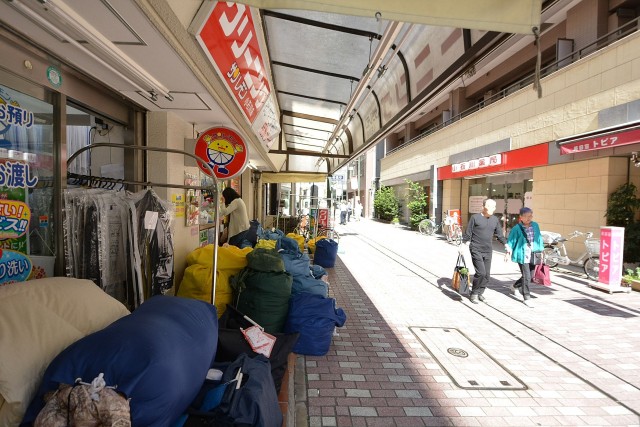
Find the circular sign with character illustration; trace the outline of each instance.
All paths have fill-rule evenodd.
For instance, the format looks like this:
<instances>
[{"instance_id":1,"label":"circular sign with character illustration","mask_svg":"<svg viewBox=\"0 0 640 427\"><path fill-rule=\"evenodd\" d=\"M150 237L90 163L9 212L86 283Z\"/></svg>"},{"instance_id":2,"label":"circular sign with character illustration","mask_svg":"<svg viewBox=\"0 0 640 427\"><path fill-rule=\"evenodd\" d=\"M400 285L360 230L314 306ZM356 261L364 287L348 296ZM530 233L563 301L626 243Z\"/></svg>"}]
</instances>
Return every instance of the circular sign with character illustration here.
<instances>
[{"instance_id":1,"label":"circular sign with character illustration","mask_svg":"<svg viewBox=\"0 0 640 427\"><path fill-rule=\"evenodd\" d=\"M201 133L196 143L195 150L195 154L210 166L217 178L224 179L228 179L237 176L243 172L247 164L248 158L247 146L241 137L234 131L230 129L222 127L212 127ZM199 163L200 169L209 175L211 174L203 165Z\"/></svg>"}]
</instances>

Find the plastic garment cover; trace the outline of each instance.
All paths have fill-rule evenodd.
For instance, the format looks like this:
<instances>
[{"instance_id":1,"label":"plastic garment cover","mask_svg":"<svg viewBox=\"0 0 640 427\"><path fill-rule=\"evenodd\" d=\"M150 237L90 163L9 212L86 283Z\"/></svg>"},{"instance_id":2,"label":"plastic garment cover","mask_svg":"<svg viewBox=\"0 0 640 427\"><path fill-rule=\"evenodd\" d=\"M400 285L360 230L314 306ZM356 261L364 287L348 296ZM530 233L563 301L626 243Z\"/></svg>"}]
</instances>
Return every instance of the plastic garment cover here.
<instances>
[{"instance_id":1,"label":"plastic garment cover","mask_svg":"<svg viewBox=\"0 0 640 427\"><path fill-rule=\"evenodd\" d=\"M141 256L141 268L143 276L145 297L163 294L173 287L174 269L173 244L171 232L171 225L173 214L173 209L171 204L160 199L153 190L149 189L132 195L136 211L138 238L138 249ZM157 217L149 213L157 213L158 220L148 220Z\"/></svg>"},{"instance_id":2,"label":"plastic garment cover","mask_svg":"<svg viewBox=\"0 0 640 427\"><path fill-rule=\"evenodd\" d=\"M90 279L110 295L132 308L137 307L142 301L142 294L139 290L141 281L139 256L137 252L137 246L133 244L136 232L131 211L133 206L125 192L117 192L98 189L70 189L65 191L64 227L65 253L67 276Z\"/></svg>"}]
</instances>

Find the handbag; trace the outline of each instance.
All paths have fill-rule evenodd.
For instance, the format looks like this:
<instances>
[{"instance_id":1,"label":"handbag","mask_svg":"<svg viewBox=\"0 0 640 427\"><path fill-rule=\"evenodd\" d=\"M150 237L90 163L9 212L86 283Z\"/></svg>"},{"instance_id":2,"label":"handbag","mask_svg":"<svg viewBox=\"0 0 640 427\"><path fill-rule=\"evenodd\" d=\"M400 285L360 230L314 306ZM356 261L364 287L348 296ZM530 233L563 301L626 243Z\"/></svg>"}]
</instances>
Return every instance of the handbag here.
<instances>
[{"instance_id":1,"label":"handbag","mask_svg":"<svg viewBox=\"0 0 640 427\"><path fill-rule=\"evenodd\" d=\"M469 295L469 283L468 272L463 254L459 254L454 271L452 279L452 288L462 295Z\"/></svg>"},{"instance_id":2,"label":"handbag","mask_svg":"<svg viewBox=\"0 0 640 427\"><path fill-rule=\"evenodd\" d=\"M530 264L535 265L540 265L544 264L544 255L542 251L532 251L530 260ZM519 227L524 236L526 241L527 241L527 244L531 247L533 242L529 241L528 235L525 231L523 226L519 223Z\"/></svg>"},{"instance_id":3,"label":"handbag","mask_svg":"<svg viewBox=\"0 0 640 427\"><path fill-rule=\"evenodd\" d=\"M535 266L533 273L532 280L533 284L534 283L545 286L551 286L550 269L549 265L543 264L539 264Z\"/></svg>"},{"instance_id":4,"label":"handbag","mask_svg":"<svg viewBox=\"0 0 640 427\"><path fill-rule=\"evenodd\" d=\"M534 251L536 252L532 252L531 264L535 265L540 265L544 264L544 256L543 252L539 251Z\"/></svg>"}]
</instances>

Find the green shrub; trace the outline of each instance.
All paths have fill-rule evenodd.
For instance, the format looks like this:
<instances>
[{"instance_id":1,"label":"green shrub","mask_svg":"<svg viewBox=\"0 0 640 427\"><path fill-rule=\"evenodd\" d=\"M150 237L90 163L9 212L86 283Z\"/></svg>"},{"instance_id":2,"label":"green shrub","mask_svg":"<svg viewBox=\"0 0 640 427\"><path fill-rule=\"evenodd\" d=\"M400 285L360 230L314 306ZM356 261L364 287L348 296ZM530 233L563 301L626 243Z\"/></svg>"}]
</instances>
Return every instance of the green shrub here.
<instances>
[{"instance_id":1,"label":"green shrub","mask_svg":"<svg viewBox=\"0 0 640 427\"><path fill-rule=\"evenodd\" d=\"M640 261L640 221L636 221L636 213L640 206L640 198L636 197L637 187L632 183L627 183L622 185L609 195L606 213L607 226L625 227L624 250L623 258L625 262L636 262Z\"/></svg>"},{"instance_id":2,"label":"green shrub","mask_svg":"<svg viewBox=\"0 0 640 427\"><path fill-rule=\"evenodd\" d=\"M377 190L374 196L374 212L376 217L383 220L390 221L398 215L398 210L399 204L392 187L383 186L378 190Z\"/></svg>"},{"instance_id":3,"label":"green shrub","mask_svg":"<svg viewBox=\"0 0 640 427\"><path fill-rule=\"evenodd\" d=\"M405 180L409 187L406 196L407 204L410 214L410 225L412 229L417 229L420 222L424 219L428 217L426 211L428 207L427 195L422 186L417 182L416 182L407 179Z\"/></svg>"}]
</instances>

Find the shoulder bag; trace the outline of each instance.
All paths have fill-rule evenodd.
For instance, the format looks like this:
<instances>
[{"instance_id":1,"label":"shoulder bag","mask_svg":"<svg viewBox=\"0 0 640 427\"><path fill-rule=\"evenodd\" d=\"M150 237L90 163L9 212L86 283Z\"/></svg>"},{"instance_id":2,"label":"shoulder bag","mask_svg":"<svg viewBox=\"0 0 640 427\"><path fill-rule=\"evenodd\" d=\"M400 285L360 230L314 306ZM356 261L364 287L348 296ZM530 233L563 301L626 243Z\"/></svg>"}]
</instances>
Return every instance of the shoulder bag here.
<instances>
[{"instance_id":1,"label":"shoulder bag","mask_svg":"<svg viewBox=\"0 0 640 427\"><path fill-rule=\"evenodd\" d=\"M532 251L531 255L530 264L535 265L540 265L544 264L544 255L542 251ZM520 229L523 234L528 245L531 247L533 246L533 242L529 240L528 236L522 224L518 224L518 228Z\"/></svg>"}]
</instances>

